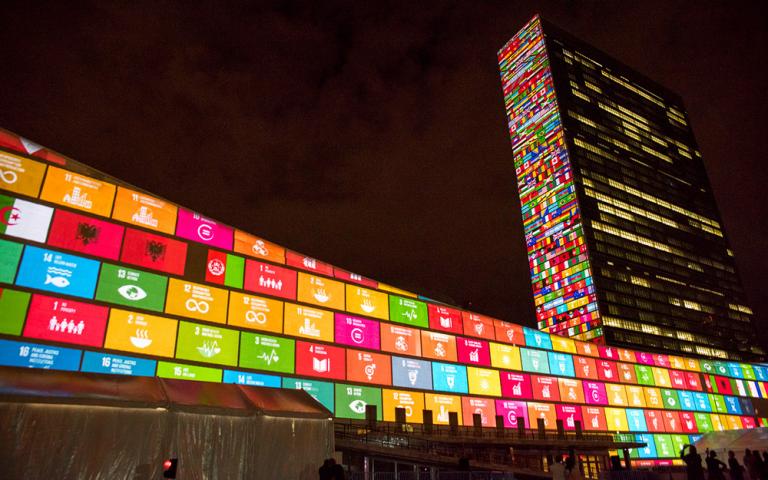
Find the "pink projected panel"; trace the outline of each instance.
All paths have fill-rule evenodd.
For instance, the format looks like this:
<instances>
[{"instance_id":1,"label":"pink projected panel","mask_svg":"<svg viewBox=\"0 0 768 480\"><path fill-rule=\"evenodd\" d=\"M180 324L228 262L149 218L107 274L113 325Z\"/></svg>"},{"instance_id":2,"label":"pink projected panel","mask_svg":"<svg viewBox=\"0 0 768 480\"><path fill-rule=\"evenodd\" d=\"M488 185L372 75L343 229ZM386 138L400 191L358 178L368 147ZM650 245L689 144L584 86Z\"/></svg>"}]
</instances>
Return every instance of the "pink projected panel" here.
<instances>
[{"instance_id":1,"label":"pink projected panel","mask_svg":"<svg viewBox=\"0 0 768 480\"><path fill-rule=\"evenodd\" d=\"M608 405L608 399L606 389L604 383L598 382L585 381L583 382L586 404L603 405Z\"/></svg>"},{"instance_id":2,"label":"pink projected panel","mask_svg":"<svg viewBox=\"0 0 768 480\"><path fill-rule=\"evenodd\" d=\"M339 313L335 313L335 342L348 345L361 347L379 351L380 345L380 335L379 322L354 316Z\"/></svg>"},{"instance_id":3,"label":"pink projected panel","mask_svg":"<svg viewBox=\"0 0 768 480\"><path fill-rule=\"evenodd\" d=\"M218 223L199 214L182 208L178 210L178 222L176 228L176 235L193 241L228 250L232 250L234 238L234 233L232 228Z\"/></svg>"},{"instance_id":4,"label":"pink projected panel","mask_svg":"<svg viewBox=\"0 0 768 480\"><path fill-rule=\"evenodd\" d=\"M528 413L526 402L505 400L496 400L496 414L503 416L504 426L508 428L518 428L518 417L523 417L524 428L529 428Z\"/></svg>"}]
</instances>

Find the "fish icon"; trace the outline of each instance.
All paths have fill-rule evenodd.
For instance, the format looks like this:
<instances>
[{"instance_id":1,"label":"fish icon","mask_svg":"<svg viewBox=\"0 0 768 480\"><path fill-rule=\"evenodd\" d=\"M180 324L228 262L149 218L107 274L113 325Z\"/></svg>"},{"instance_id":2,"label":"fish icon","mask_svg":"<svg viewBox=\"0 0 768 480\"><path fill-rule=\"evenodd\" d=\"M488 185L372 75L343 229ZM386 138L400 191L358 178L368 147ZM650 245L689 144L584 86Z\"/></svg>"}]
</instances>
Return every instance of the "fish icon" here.
<instances>
[{"instance_id":1,"label":"fish icon","mask_svg":"<svg viewBox=\"0 0 768 480\"><path fill-rule=\"evenodd\" d=\"M50 274L46 274L46 279L44 283L46 285L50 284L56 287L60 288L64 288L70 285L70 281L66 278L62 276L51 276Z\"/></svg>"}]
</instances>

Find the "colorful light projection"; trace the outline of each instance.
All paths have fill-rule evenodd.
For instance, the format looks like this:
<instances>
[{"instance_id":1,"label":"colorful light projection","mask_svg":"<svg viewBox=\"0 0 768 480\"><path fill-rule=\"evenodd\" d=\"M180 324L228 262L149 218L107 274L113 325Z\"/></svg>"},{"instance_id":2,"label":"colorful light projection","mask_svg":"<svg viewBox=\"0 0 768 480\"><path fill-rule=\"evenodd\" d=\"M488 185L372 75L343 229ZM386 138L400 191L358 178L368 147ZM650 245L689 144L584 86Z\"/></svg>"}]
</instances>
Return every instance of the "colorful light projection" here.
<instances>
[{"instance_id":1,"label":"colorful light projection","mask_svg":"<svg viewBox=\"0 0 768 480\"><path fill-rule=\"evenodd\" d=\"M543 34L539 17L534 17L523 29L502 48L498 55L515 165L538 325L540 330L587 340L595 339L601 336L600 321L575 190Z\"/></svg>"}]
</instances>

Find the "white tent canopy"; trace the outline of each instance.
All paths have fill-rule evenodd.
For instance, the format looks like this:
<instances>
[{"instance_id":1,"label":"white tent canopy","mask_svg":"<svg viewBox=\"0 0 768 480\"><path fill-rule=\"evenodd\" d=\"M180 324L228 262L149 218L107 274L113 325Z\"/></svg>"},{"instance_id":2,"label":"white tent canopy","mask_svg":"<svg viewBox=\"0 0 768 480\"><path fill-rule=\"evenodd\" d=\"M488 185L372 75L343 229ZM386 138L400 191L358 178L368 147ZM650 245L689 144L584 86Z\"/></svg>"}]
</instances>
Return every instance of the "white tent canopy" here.
<instances>
[{"instance_id":1,"label":"white tent canopy","mask_svg":"<svg viewBox=\"0 0 768 480\"><path fill-rule=\"evenodd\" d=\"M707 449L716 451L721 460L727 457L727 451L732 450L737 453L737 458L741 458L745 449L764 451L768 451L768 428L761 427L761 428L746 429L711 432L704 435L695 443L698 452L703 454Z\"/></svg>"}]
</instances>

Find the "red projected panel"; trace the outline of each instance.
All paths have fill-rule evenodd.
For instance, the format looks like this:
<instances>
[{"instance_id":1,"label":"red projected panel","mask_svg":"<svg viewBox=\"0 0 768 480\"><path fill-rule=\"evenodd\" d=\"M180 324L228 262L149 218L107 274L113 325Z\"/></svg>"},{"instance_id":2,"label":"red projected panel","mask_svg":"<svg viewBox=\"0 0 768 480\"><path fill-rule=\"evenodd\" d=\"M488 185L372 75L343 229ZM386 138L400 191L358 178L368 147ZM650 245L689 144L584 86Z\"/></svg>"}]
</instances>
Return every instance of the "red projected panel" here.
<instances>
[{"instance_id":1,"label":"red projected panel","mask_svg":"<svg viewBox=\"0 0 768 480\"><path fill-rule=\"evenodd\" d=\"M488 317L470 312L462 311L463 331L464 329L465 334L490 340L495 340L494 325L494 320Z\"/></svg>"},{"instance_id":2,"label":"red projected panel","mask_svg":"<svg viewBox=\"0 0 768 480\"><path fill-rule=\"evenodd\" d=\"M676 370L670 370L669 372L672 383L673 388L680 389L686 389L687 385L685 376L684 372Z\"/></svg>"},{"instance_id":3,"label":"red projected panel","mask_svg":"<svg viewBox=\"0 0 768 480\"><path fill-rule=\"evenodd\" d=\"M605 415L602 407L592 407L584 406L580 408L582 409L583 426L585 430L596 431L607 431L607 424Z\"/></svg>"},{"instance_id":4,"label":"red projected panel","mask_svg":"<svg viewBox=\"0 0 768 480\"><path fill-rule=\"evenodd\" d=\"M322 262L310 257L288 250L286 253L286 264L295 267L329 276L333 276L333 268L330 264Z\"/></svg>"},{"instance_id":5,"label":"red projected panel","mask_svg":"<svg viewBox=\"0 0 768 480\"><path fill-rule=\"evenodd\" d=\"M599 379L609 381L617 381L618 377L618 370L615 362L606 360L597 360L598 375Z\"/></svg>"},{"instance_id":6,"label":"red projected panel","mask_svg":"<svg viewBox=\"0 0 768 480\"><path fill-rule=\"evenodd\" d=\"M108 313L108 308L65 299L51 297L34 294L32 298L23 335L27 337L66 343L99 347L102 346Z\"/></svg>"},{"instance_id":7,"label":"red projected panel","mask_svg":"<svg viewBox=\"0 0 768 480\"><path fill-rule=\"evenodd\" d=\"M458 362L473 365L491 366L490 351L488 342L483 340L479 340L462 337L457 337L456 341Z\"/></svg>"},{"instance_id":8,"label":"red projected panel","mask_svg":"<svg viewBox=\"0 0 768 480\"><path fill-rule=\"evenodd\" d=\"M461 317L461 312L455 309L431 304L427 304L428 308L429 326L433 329L459 334L463 333Z\"/></svg>"},{"instance_id":9,"label":"red projected panel","mask_svg":"<svg viewBox=\"0 0 768 480\"><path fill-rule=\"evenodd\" d=\"M188 244L159 235L143 232L128 228L125 232L125 237L120 261L134 265L177 275L184 275Z\"/></svg>"},{"instance_id":10,"label":"red projected panel","mask_svg":"<svg viewBox=\"0 0 768 480\"><path fill-rule=\"evenodd\" d=\"M526 345L523 330L521 326L499 320L495 320L494 324L495 328L495 334L496 340L507 343L524 346Z\"/></svg>"},{"instance_id":11,"label":"red projected panel","mask_svg":"<svg viewBox=\"0 0 768 480\"><path fill-rule=\"evenodd\" d=\"M473 420L473 415L478 414L480 415L482 426L485 427L495 426L495 409L494 400L485 398L467 397L462 397L463 425L474 425Z\"/></svg>"},{"instance_id":12,"label":"red projected panel","mask_svg":"<svg viewBox=\"0 0 768 480\"><path fill-rule=\"evenodd\" d=\"M251 291L280 297L290 299L296 299L297 281L297 275L295 271L285 268L276 266L269 264L248 259L246 262L244 289Z\"/></svg>"},{"instance_id":13,"label":"red projected panel","mask_svg":"<svg viewBox=\"0 0 768 480\"><path fill-rule=\"evenodd\" d=\"M715 383L717 387L719 393L725 395L733 395L732 385L730 380L728 378L719 376L715 376Z\"/></svg>"},{"instance_id":14,"label":"red projected panel","mask_svg":"<svg viewBox=\"0 0 768 480\"><path fill-rule=\"evenodd\" d=\"M646 421L647 428L649 432L658 433L663 433L666 431L665 424L662 411L656 410L645 410L644 413Z\"/></svg>"},{"instance_id":15,"label":"red projected panel","mask_svg":"<svg viewBox=\"0 0 768 480\"><path fill-rule=\"evenodd\" d=\"M682 431L685 433L697 433L698 430L695 419L694 414L690 412L680 412L680 419L682 423Z\"/></svg>"},{"instance_id":16,"label":"red projected panel","mask_svg":"<svg viewBox=\"0 0 768 480\"><path fill-rule=\"evenodd\" d=\"M695 372L685 372L686 380L688 387L688 389L698 391L702 391L702 387L700 374Z\"/></svg>"},{"instance_id":17,"label":"red projected panel","mask_svg":"<svg viewBox=\"0 0 768 480\"><path fill-rule=\"evenodd\" d=\"M554 377L541 376L537 375L532 375L533 398L537 400L552 401L560 401L559 389L557 379Z\"/></svg>"},{"instance_id":18,"label":"red projected panel","mask_svg":"<svg viewBox=\"0 0 768 480\"><path fill-rule=\"evenodd\" d=\"M503 397L520 399L529 399L533 398L530 375L526 374L522 374L504 371L500 371L502 394Z\"/></svg>"},{"instance_id":19,"label":"red projected panel","mask_svg":"<svg viewBox=\"0 0 768 480\"><path fill-rule=\"evenodd\" d=\"M347 368L347 380L354 382L367 383L388 386L392 384L391 363L391 359L390 355L348 349L346 354Z\"/></svg>"},{"instance_id":20,"label":"red projected panel","mask_svg":"<svg viewBox=\"0 0 768 480\"><path fill-rule=\"evenodd\" d=\"M354 283L365 286L371 288L378 288L378 282L376 281L348 271L338 268L334 268L334 277L338 279L343 280L350 283Z\"/></svg>"},{"instance_id":21,"label":"red projected panel","mask_svg":"<svg viewBox=\"0 0 768 480\"><path fill-rule=\"evenodd\" d=\"M344 348L322 345L300 341L296 341L296 374L340 380L345 380L345 369L346 357Z\"/></svg>"},{"instance_id":22,"label":"red projected panel","mask_svg":"<svg viewBox=\"0 0 768 480\"><path fill-rule=\"evenodd\" d=\"M54 216L48 241L49 245L109 259L117 259L119 255L124 229L123 227L109 222L57 209Z\"/></svg>"},{"instance_id":23,"label":"red projected panel","mask_svg":"<svg viewBox=\"0 0 768 480\"><path fill-rule=\"evenodd\" d=\"M664 411L663 414L664 425L664 429L668 432L674 433L678 433L683 432L682 424L679 413L675 411Z\"/></svg>"},{"instance_id":24,"label":"red projected panel","mask_svg":"<svg viewBox=\"0 0 768 480\"><path fill-rule=\"evenodd\" d=\"M576 375L578 378L587 379L597 380L599 378L598 375L596 362L593 358L574 356L574 366Z\"/></svg>"},{"instance_id":25,"label":"red projected panel","mask_svg":"<svg viewBox=\"0 0 768 480\"><path fill-rule=\"evenodd\" d=\"M567 405L559 404L555 406L557 419L562 421L565 429L568 430L575 430L575 424L578 420L583 426L581 407L574 405Z\"/></svg>"}]
</instances>

